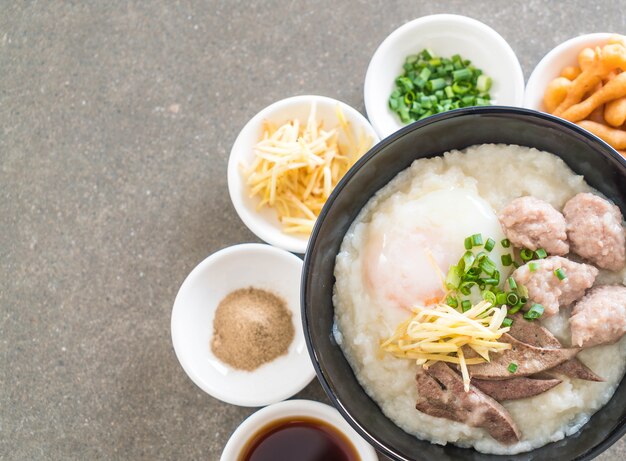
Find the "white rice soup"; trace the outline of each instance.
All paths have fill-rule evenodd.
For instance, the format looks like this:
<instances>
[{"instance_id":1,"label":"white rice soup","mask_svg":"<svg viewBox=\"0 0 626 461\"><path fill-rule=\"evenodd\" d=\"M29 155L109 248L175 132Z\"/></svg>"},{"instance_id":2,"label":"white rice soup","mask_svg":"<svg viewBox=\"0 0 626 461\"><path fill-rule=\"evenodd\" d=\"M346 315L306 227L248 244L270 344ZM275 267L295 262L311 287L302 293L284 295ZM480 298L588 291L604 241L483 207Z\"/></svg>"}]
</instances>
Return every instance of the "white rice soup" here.
<instances>
[{"instance_id":1,"label":"white rice soup","mask_svg":"<svg viewBox=\"0 0 626 461\"><path fill-rule=\"evenodd\" d=\"M507 446L491 438L486 430L427 415L416 410L417 391L415 381L417 366L413 360L397 358L380 350L379 343L394 332L398 324L410 316L410 311L401 307L405 295L418 301L426 301L430 280L393 280L393 265L413 264L402 259L410 258L411 249L400 246L393 257L397 259L374 269L368 255L369 248L380 244L380 229L391 229L399 240L403 239L401 218L410 222L426 214L436 215L434 219L452 219L459 232L448 238L450 227L441 232L436 221L419 238L436 238L445 246L449 241L454 248L449 252L458 260L462 253L463 238L475 232L467 228L472 216L457 216L466 210L485 215L474 221L476 231L486 236L503 231L494 228L492 217L513 199L526 195L538 196L560 210L568 199L580 192L593 191L582 176L575 175L561 159L552 154L521 146L489 144L471 147L462 151L451 151L437 158L416 160L410 167L400 173L367 203L346 233L336 260L335 271L336 282L333 299L335 310L335 336L363 388L393 422L407 432L421 439L440 444L452 443L464 447L473 447L483 453L512 454L531 450L574 433L587 422L592 414L608 402L623 376L626 363L626 337L614 344L594 347L580 352L578 358L606 381L599 383L563 377L563 382L547 392L530 398L503 403L522 433L521 442ZM566 347L570 347L569 311L562 309L560 315L541 321ZM618 273L601 272L595 284L625 283L624 270ZM476 204L471 206L459 206L455 194ZM439 261L446 261L447 255L440 255ZM421 273L418 260L415 271Z\"/></svg>"}]
</instances>

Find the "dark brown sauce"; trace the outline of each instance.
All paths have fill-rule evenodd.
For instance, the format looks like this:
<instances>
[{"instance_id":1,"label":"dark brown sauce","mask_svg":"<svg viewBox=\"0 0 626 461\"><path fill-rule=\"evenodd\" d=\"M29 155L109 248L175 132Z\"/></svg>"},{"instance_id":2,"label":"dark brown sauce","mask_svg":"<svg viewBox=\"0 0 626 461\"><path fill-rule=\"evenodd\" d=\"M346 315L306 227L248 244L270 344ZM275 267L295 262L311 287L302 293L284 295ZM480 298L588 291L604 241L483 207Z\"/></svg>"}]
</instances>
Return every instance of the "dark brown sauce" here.
<instances>
[{"instance_id":1,"label":"dark brown sauce","mask_svg":"<svg viewBox=\"0 0 626 461\"><path fill-rule=\"evenodd\" d=\"M248 441L238 457L238 461L361 461L355 448L348 438L335 427L319 419L308 417L291 417L276 420L259 429Z\"/></svg>"}]
</instances>

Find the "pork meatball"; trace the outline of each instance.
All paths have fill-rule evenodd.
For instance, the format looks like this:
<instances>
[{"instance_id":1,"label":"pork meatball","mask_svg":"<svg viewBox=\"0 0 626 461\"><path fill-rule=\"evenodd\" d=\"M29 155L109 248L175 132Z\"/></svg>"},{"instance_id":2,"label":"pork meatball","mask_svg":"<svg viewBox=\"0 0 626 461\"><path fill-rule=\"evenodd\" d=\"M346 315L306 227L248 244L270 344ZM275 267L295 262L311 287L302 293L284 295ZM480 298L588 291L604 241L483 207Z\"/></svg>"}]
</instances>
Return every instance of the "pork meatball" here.
<instances>
[{"instance_id":1,"label":"pork meatball","mask_svg":"<svg viewBox=\"0 0 626 461\"><path fill-rule=\"evenodd\" d=\"M626 286L614 285L616 286L601 286L593 289L574 306L570 320L572 339L572 345L582 347L589 347L601 344L608 344L616 342L626 333Z\"/></svg>"},{"instance_id":2,"label":"pork meatball","mask_svg":"<svg viewBox=\"0 0 626 461\"><path fill-rule=\"evenodd\" d=\"M547 202L531 196L525 196L516 199L509 203L500 213L499 218L505 234L512 244L518 247L523 247L535 250L542 247L550 255L566 255L569 251L569 246L567 241L566 222L562 214Z\"/></svg>"},{"instance_id":3,"label":"pork meatball","mask_svg":"<svg viewBox=\"0 0 626 461\"><path fill-rule=\"evenodd\" d=\"M569 200L565 205L563 211L567 224L567 232L572 251L601 268L617 271L623 268L626 262L625 230L622 223L623 218L619 208L605 199L590 193L580 193Z\"/></svg>"},{"instance_id":4,"label":"pork meatball","mask_svg":"<svg viewBox=\"0 0 626 461\"><path fill-rule=\"evenodd\" d=\"M598 273L598 269L590 265L575 262L559 256L551 256L545 259L532 261L520 267L513 272L512 277L517 283L525 286L528 290L529 304L538 303L544 306L544 316L548 317L557 314L560 307L566 307L582 297L587 289L592 286ZM555 271L560 268L566 277L561 281Z\"/></svg>"}]
</instances>

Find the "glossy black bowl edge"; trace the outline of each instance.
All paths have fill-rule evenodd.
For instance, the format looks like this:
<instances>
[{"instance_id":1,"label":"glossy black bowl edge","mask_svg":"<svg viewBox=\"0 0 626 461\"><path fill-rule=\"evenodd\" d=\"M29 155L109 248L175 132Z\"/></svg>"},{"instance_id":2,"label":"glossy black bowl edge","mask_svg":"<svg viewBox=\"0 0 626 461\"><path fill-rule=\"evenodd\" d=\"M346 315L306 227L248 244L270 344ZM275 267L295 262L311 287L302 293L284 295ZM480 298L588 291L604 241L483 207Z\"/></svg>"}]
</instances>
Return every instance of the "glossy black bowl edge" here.
<instances>
[{"instance_id":1,"label":"glossy black bowl edge","mask_svg":"<svg viewBox=\"0 0 626 461\"><path fill-rule=\"evenodd\" d=\"M311 286L309 267L312 256L316 250L316 243L325 218L336 199L349 181L371 158L391 144L403 137L409 132L439 121L469 115L486 115L491 116L500 114L510 117L530 117L543 120L548 124L564 126L586 141L599 147L609 162L615 165L620 164L622 169L626 167L626 161L614 150L598 138L574 124L550 115L530 110L503 106L491 106L493 107L461 109L434 116L407 126L377 144L356 163L336 187L320 214L311 236L304 260L301 299L302 318L307 346L310 355L320 382L333 404L347 421L371 444L379 451L398 461L411 461L416 458L407 458L389 450L386 446L379 442L376 436L368 432L365 428L344 406L341 400L337 397L324 368L314 347L309 328L310 319L306 310L307 288ZM606 438L575 458L577 460L587 460L592 459L618 440L626 431L626 420L622 418ZM480 454L472 450L475 455L468 458L485 460L490 459L499 460L510 457ZM459 453L453 453L462 449L466 459L470 453L466 450L447 445L444 449L453 457L447 459L455 459ZM559 445L572 438L577 438L575 434L567 438L553 444ZM515 456L515 459L535 459L521 454ZM624 210L626 204L622 202L617 204ZM428 156L440 155L442 151L437 151Z\"/></svg>"}]
</instances>

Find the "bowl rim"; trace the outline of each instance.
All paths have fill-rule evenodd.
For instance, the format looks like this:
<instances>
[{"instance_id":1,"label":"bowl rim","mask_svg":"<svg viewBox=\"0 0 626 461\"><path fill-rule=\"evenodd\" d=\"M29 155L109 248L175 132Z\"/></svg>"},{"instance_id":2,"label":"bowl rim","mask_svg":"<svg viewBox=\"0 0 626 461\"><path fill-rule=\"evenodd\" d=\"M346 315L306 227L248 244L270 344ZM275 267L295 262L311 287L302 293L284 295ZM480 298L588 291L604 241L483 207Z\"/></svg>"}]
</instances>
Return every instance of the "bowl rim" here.
<instances>
[{"instance_id":1,"label":"bowl rim","mask_svg":"<svg viewBox=\"0 0 626 461\"><path fill-rule=\"evenodd\" d=\"M364 427L358 423L344 405L341 399L335 395L323 370L318 355L313 346L309 325L315 320L308 317L306 297L311 263L311 251L320 232L322 224L333 204L350 179L373 157L388 146L412 131L442 120L467 115L499 115L497 114L527 116L552 122L574 131L591 141L603 145L611 156L626 168L626 159L605 142L599 138L575 124L555 116L542 112L530 109L510 106L485 106L464 108L433 115L423 120L412 123L395 132L376 145L360 159L352 167L337 185L326 202L317 220L312 232L303 265L300 297L303 327L308 350L319 381L332 404L362 437L379 451L392 459L402 461L412 461L393 452ZM626 418L616 426L616 427L603 441L593 446L577 459L581 461L591 460L612 445L626 433ZM519 454L532 453L533 450ZM476 453L480 453L471 448Z\"/></svg>"},{"instance_id":2,"label":"bowl rim","mask_svg":"<svg viewBox=\"0 0 626 461\"><path fill-rule=\"evenodd\" d=\"M300 234L295 236L287 234L278 228L270 227L266 229L258 224L266 220L246 206L240 197L239 185L241 184L239 165L248 133L260 127L263 120L269 118L279 110L298 105L309 105L314 102L328 104L338 104L342 109L347 120L352 123L353 129L362 129L372 137L372 147L380 141L378 134L367 118L356 109L343 101L331 97L312 94L304 94L284 98L274 102L262 109L249 119L238 134L232 146L227 163L227 182L230 199L238 216L252 233L265 242L271 245L293 253L304 254L310 239L310 235L305 237Z\"/></svg>"},{"instance_id":3,"label":"bowl rim","mask_svg":"<svg viewBox=\"0 0 626 461\"><path fill-rule=\"evenodd\" d=\"M465 24L490 36L494 41L493 48L502 51L497 52L512 63L511 76L518 94L515 103L520 106L523 104L525 93L524 75L519 59L511 46L503 36L493 28L480 20L465 15L446 13L421 16L405 23L394 30L378 45L369 62L365 75L363 92L366 111L371 124L381 138L385 138L408 126L398 123L399 128L392 132L382 128L384 124L380 120L380 108L375 108L372 99L372 93L378 90L373 85L373 76L375 72L375 66L386 55L387 51L402 35L415 28L428 23L439 21L450 23Z\"/></svg>"},{"instance_id":4,"label":"bowl rim","mask_svg":"<svg viewBox=\"0 0 626 461\"><path fill-rule=\"evenodd\" d=\"M529 109L537 110L541 111L541 107L537 107L531 100L536 98L535 89L541 76L545 75L551 63L563 53L568 51L575 46L580 46L584 43L606 40L617 33L603 32L595 32L597 33L584 34L568 39L558 44L544 55L537 64L532 71L525 86L523 102L523 107ZM551 78L559 77L557 73ZM529 88L532 92L532 95L529 91ZM542 89L545 93L545 88Z\"/></svg>"}]
</instances>

